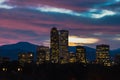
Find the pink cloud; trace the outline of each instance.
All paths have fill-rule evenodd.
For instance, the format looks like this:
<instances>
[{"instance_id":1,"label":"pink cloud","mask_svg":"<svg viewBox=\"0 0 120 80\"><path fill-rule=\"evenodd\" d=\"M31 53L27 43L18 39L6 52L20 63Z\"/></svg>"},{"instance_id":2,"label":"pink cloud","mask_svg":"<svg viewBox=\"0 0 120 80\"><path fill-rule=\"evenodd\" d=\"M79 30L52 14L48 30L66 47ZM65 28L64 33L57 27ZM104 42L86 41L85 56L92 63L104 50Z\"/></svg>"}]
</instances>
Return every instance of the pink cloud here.
<instances>
[{"instance_id":1,"label":"pink cloud","mask_svg":"<svg viewBox=\"0 0 120 80\"><path fill-rule=\"evenodd\" d=\"M42 34L48 32L48 28L43 27L39 26L35 26L30 24L27 24L23 22L15 21L17 20L11 20L4 19L0 20L0 27L11 29L16 30L14 29L19 30L27 30L36 32L38 34Z\"/></svg>"}]
</instances>

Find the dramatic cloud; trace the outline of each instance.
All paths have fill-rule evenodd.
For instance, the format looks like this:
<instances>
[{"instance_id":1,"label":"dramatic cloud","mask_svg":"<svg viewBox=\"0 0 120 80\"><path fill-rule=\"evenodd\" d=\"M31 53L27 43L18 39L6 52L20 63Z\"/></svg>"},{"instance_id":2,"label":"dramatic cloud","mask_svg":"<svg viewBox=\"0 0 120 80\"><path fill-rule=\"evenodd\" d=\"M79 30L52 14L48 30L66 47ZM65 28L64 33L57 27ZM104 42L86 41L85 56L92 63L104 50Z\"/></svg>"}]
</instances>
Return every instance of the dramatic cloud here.
<instances>
[{"instance_id":1,"label":"dramatic cloud","mask_svg":"<svg viewBox=\"0 0 120 80\"><path fill-rule=\"evenodd\" d=\"M120 0L93 0L0 0L0 45L15 43L21 41L26 41L37 44L42 45L49 45L50 34L50 30L52 27L56 27L59 29L64 29L69 30L69 34L75 36L70 36L70 41L69 41L71 45L75 45L79 43L83 43L86 45L94 46L91 44L95 44L94 47L99 43L102 44L102 43L109 44L114 48L118 48L120 39L119 41L120 35L119 37L120 31L119 33L120 27Z\"/></svg>"},{"instance_id":2,"label":"dramatic cloud","mask_svg":"<svg viewBox=\"0 0 120 80\"><path fill-rule=\"evenodd\" d=\"M76 36L69 36L69 45L72 46L80 45L89 44L93 44L94 42L94 44L98 42L99 40L100 39L92 38L84 38Z\"/></svg>"},{"instance_id":3,"label":"dramatic cloud","mask_svg":"<svg viewBox=\"0 0 120 80\"><path fill-rule=\"evenodd\" d=\"M9 0L0 0L0 8L7 9L11 9L15 7L16 6L12 6L5 4L3 4Z\"/></svg>"}]
</instances>

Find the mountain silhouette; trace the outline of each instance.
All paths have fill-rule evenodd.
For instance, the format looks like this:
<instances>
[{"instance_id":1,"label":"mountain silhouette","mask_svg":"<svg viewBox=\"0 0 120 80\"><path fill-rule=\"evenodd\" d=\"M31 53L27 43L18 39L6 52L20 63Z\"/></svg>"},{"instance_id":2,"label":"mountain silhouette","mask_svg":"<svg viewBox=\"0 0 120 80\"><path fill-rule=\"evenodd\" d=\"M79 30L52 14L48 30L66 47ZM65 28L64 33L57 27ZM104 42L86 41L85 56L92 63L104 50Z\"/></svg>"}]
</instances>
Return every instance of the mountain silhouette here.
<instances>
[{"instance_id":1,"label":"mountain silhouette","mask_svg":"<svg viewBox=\"0 0 120 80\"><path fill-rule=\"evenodd\" d=\"M110 51L110 56L113 57L114 57L118 54L120 54L120 48L113 50Z\"/></svg>"},{"instance_id":2,"label":"mountain silhouette","mask_svg":"<svg viewBox=\"0 0 120 80\"><path fill-rule=\"evenodd\" d=\"M15 60L17 60L18 56L19 53L26 52L31 52L36 53L36 47L38 46L27 42L19 42L15 44L4 45L0 47L0 56L5 57L10 57L10 59ZM35 55L35 54L34 53L34 55Z\"/></svg>"},{"instance_id":3,"label":"mountain silhouette","mask_svg":"<svg viewBox=\"0 0 120 80\"><path fill-rule=\"evenodd\" d=\"M32 44L28 42L19 42L15 44L12 44L0 46L0 56L4 57L8 57L12 60L17 60L18 58L18 54L24 52L33 52L35 57L33 58L36 58L36 49L38 45ZM86 49L86 58L90 61L95 60L96 54L96 49L86 46L83 47ZM111 50L110 52L110 56L113 57L117 54L120 54L120 47L119 49ZM69 52L74 52L75 54L76 50L76 47L74 46L69 46Z\"/></svg>"}]
</instances>

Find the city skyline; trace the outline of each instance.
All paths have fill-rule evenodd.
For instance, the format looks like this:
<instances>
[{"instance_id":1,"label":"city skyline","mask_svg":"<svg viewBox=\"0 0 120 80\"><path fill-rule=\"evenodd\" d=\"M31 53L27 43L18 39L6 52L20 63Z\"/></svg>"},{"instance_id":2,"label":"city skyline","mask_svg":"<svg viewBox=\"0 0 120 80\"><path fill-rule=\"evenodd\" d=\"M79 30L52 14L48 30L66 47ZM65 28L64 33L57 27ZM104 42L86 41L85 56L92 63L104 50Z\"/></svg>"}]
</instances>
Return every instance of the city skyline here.
<instances>
[{"instance_id":1,"label":"city skyline","mask_svg":"<svg viewBox=\"0 0 120 80\"><path fill-rule=\"evenodd\" d=\"M46 1L40 0L26 0L22 1L16 0L15 1L11 0L0 0L0 12L1 10L0 17L0 33L1 31L0 38L0 45L4 45L11 44L19 42L29 42L34 44L45 45L49 46L50 36L50 30L53 26L61 30L63 29L69 31L69 44L72 45L77 45L81 44L96 48L95 47L96 45L101 44L109 44L111 49L120 48L119 46L120 40L120 31L119 33L120 27L119 28L120 24L119 20L120 18L119 8L119 4L120 0L110 0L106 1L102 0L101 1L91 0L92 1L86 0L70 0L72 1L66 0L62 1L52 0L44 0Z\"/></svg>"}]
</instances>

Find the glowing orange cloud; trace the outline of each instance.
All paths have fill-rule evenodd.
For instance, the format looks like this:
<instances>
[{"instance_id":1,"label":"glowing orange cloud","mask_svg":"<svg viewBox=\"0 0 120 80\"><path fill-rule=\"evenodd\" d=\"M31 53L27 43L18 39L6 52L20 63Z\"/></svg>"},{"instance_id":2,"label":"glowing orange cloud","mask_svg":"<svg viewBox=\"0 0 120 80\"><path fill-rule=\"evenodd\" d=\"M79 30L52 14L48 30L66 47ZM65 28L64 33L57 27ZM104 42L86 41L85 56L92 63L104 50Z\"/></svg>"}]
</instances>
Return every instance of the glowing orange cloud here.
<instances>
[{"instance_id":1,"label":"glowing orange cloud","mask_svg":"<svg viewBox=\"0 0 120 80\"><path fill-rule=\"evenodd\" d=\"M100 40L99 39L95 38L83 38L76 36L69 36L69 46L74 46L84 44L91 44L96 43Z\"/></svg>"}]
</instances>

